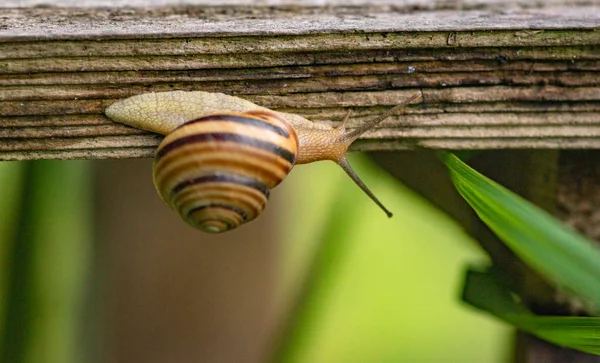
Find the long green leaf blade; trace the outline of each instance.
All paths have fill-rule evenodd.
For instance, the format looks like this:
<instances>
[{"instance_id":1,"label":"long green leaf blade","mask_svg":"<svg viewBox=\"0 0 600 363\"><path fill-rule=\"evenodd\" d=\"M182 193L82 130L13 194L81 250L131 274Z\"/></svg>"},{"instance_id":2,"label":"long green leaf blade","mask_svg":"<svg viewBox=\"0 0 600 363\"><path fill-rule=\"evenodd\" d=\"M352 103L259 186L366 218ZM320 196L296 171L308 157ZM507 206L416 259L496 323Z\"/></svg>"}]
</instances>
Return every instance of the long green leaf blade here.
<instances>
[{"instance_id":1,"label":"long green leaf blade","mask_svg":"<svg viewBox=\"0 0 600 363\"><path fill-rule=\"evenodd\" d=\"M12 191L20 191L19 204L10 203L14 210L5 209L4 214L15 223L14 231L6 234L0 241L4 245L0 267L4 274L1 286L4 294L0 319L0 361L17 363L80 362L87 356L85 331L89 328L88 321L83 320L88 294L92 252L91 177L89 161L51 161L43 160L19 164L19 179L24 184L18 187L12 186Z\"/></svg>"},{"instance_id":2,"label":"long green leaf blade","mask_svg":"<svg viewBox=\"0 0 600 363\"><path fill-rule=\"evenodd\" d=\"M444 153L442 159L450 170L451 177L458 191L473 208L481 219L523 260L549 280L560 285L564 289L583 299L597 309L600 305L600 248L582 236L567 228L559 221L546 212L475 171L451 153Z\"/></svg>"},{"instance_id":3,"label":"long green leaf blade","mask_svg":"<svg viewBox=\"0 0 600 363\"><path fill-rule=\"evenodd\" d=\"M567 317L537 316L530 312L514 298L515 294L505 285L501 283L494 273L469 270L467 275L463 298L467 302L475 307L488 312L522 330L559 345L593 354L600 355L600 318L594 317Z\"/></svg>"}]
</instances>

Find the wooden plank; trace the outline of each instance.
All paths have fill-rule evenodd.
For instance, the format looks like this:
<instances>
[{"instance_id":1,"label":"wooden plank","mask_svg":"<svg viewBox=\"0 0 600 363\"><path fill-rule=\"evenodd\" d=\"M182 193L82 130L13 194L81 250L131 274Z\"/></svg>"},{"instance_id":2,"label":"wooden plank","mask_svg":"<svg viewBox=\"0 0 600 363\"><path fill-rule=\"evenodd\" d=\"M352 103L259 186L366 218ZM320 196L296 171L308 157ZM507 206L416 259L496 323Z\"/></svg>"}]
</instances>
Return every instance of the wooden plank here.
<instances>
[{"instance_id":1,"label":"wooden plank","mask_svg":"<svg viewBox=\"0 0 600 363\"><path fill-rule=\"evenodd\" d=\"M142 93L178 90L201 90L234 94L275 110L300 114L314 121L336 124L350 108L355 126L420 91L424 100L386 121L354 149L381 150L416 148L600 148L600 20L588 3L580 1L561 2L551 1L533 6L525 1L516 7L494 0L465 2L460 13L445 1L414 1L363 3L351 6L332 1L331 6L279 5L271 8L242 6L189 6L133 8L128 9L35 7L15 9L0 7L0 15L7 21L0 29L0 160L18 160L35 158L120 157L150 156L160 137L112 123L103 114L105 108L116 100Z\"/></svg>"},{"instance_id":2,"label":"wooden plank","mask_svg":"<svg viewBox=\"0 0 600 363\"><path fill-rule=\"evenodd\" d=\"M585 39L594 36L594 29L598 27L597 8L591 4L574 6L554 4L545 7L542 2L540 7L521 8L505 7L485 7L462 10L458 12L454 9L436 9L429 11L421 11L415 16L414 7L369 6L320 8L316 12L314 8L298 6L283 8L277 11L267 7L239 7L229 8L229 14L224 14L206 7L187 8L183 7L165 8L158 11L151 9L127 9L121 12L106 8L88 8L78 9L76 18L60 8L46 7L29 8L20 12L0 9L0 15L6 19L6 24L0 33L2 41L23 41L69 39L92 40L105 39L213 37L289 35L309 35L319 33L318 40L322 41L327 33L348 33L348 39L361 44L372 39L367 33L399 33L384 41L397 41L396 47L410 42L411 35L405 36L403 32L441 32L438 40L433 40L431 45L450 44L457 46L474 45L469 39L480 39L482 45L489 45L492 38L498 46L517 45L564 45L581 43ZM589 29L591 32L552 32L557 29ZM499 36L488 31L493 30L503 31L510 30ZM442 32L463 32L450 35ZM471 36L471 31L482 31ZM353 47L347 44L341 49Z\"/></svg>"}]
</instances>

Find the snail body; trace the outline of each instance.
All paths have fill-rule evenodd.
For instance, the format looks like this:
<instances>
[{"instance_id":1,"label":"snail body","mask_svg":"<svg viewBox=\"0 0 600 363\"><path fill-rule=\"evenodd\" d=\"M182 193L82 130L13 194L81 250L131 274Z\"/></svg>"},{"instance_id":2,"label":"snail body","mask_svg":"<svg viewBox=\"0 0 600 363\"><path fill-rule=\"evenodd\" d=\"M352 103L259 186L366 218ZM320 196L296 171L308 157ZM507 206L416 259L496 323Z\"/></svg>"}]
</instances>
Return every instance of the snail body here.
<instances>
[{"instance_id":1,"label":"snail body","mask_svg":"<svg viewBox=\"0 0 600 363\"><path fill-rule=\"evenodd\" d=\"M173 91L169 92L149 93L134 96L114 103L105 110L106 115L113 120L133 127L165 135L185 122L207 115L217 114L225 112L234 113L241 113L256 110L271 111L267 108L263 107L241 98L220 93L197 91L188 92L182 91ZM314 123L298 115L294 114L270 111L284 118L296 128L331 128L326 125Z\"/></svg>"},{"instance_id":2,"label":"snail body","mask_svg":"<svg viewBox=\"0 0 600 363\"><path fill-rule=\"evenodd\" d=\"M373 120L354 130L348 132L345 127L349 113L341 126L334 128L321 124L314 123L298 115L272 111L240 98L219 93L174 91L138 95L117 102L107 108L105 114L113 120L137 128L166 135L157 150L154 165L154 184L162 199L190 225L207 233L221 233L235 228L256 218L264 209L271 189L278 185L295 165L321 160L331 160L339 164L354 181L391 217L390 213L369 190L351 168L345 157L346 151L353 141L394 112L417 98L419 93Z\"/></svg>"}]
</instances>

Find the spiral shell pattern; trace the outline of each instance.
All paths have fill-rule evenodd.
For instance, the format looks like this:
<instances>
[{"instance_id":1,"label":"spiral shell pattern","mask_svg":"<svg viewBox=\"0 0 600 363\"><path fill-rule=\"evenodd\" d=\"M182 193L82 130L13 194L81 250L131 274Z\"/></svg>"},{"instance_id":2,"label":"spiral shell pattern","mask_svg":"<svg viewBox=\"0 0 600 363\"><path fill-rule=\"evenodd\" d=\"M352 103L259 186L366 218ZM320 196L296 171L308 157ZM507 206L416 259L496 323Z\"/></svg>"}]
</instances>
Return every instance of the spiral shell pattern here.
<instances>
[{"instance_id":1,"label":"spiral shell pattern","mask_svg":"<svg viewBox=\"0 0 600 363\"><path fill-rule=\"evenodd\" d=\"M298 151L298 137L292 126L280 116L272 112L259 110L242 113L226 113L211 115L189 121L180 126L164 138L157 151L154 164L154 183L162 199L190 225L207 233L221 233L235 228L254 219L264 210L271 189L278 185L293 167Z\"/></svg>"}]
</instances>

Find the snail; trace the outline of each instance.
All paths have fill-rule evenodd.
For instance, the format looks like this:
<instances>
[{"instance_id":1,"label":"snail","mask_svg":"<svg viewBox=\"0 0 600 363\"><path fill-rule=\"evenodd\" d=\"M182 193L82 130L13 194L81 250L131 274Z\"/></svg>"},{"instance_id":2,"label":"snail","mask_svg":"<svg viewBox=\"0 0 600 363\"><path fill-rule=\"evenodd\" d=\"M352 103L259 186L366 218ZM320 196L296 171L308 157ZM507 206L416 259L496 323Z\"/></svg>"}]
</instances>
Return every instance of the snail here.
<instances>
[{"instance_id":1,"label":"snail","mask_svg":"<svg viewBox=\"0 0 600 363\"><path fill-rule=\"evenodd\" d=\"M208 233L222 233L254 219L264 210L271 189L278 185L295 164L302 164L320 160L331 160L337 163L372 200L391 218L392 215L359 178L349 165L345 155L350 144L360 136L400 109L418 98L418 93L374 119L353 130L346 130L346 123L349 118L350 111L340 126L334 128L329 126L312 122L298 115L273 111L240 98L219 93L174 91L138 95L114 103L105 110L106 115L114 121L137 128L165 135L156 152L154 167L154 184L161 198L189 224L194 227Z\"/></svg>"}]
</instances>

